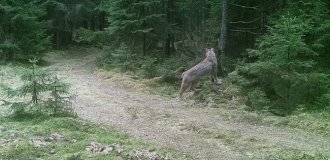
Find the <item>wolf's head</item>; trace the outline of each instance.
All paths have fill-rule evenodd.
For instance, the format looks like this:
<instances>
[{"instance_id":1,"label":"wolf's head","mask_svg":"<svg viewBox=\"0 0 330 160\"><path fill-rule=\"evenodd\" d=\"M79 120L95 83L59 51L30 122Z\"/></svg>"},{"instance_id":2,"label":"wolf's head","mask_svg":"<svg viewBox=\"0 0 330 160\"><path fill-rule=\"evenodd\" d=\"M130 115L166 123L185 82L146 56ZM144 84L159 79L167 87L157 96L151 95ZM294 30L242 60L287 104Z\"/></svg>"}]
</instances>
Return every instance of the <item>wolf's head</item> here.
<instances>
[{"instance_id":1,"label":"wolf's head","mask_svg":"<svg viewBox=\"0 0 330 160\"><path fill-rule=\"evenodd\" d=\"M206 48L206 58L211 57L216 57L216 55L213 48L210 49Z\"/></svg>"}]
</instances>

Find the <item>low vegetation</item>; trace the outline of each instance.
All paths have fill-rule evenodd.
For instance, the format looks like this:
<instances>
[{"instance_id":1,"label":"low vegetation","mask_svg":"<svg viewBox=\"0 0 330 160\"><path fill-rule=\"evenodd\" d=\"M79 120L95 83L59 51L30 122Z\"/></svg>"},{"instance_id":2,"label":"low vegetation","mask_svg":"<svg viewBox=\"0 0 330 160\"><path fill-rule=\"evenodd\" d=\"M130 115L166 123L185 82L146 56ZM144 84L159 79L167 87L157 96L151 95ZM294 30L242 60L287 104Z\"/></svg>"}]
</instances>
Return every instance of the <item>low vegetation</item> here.
<instances>
[{"instance_id":1,"label":"low vegetation","mask_svg":"<svg viewBox=\"0 0 330 160\"><path fill-rule=\"evenodd\" d=\"M0 157L3 159L55 159L65 159L69 160L74 159L141 159L157 159L161 160L172 159L192 159L172 149L164 148L146 143L114 130L110 128L76 118L64 117L41 117L32 119L28 117L22 117L20 121L6 118L1 115L0 120Z\"/></svg>"}]
</instances>

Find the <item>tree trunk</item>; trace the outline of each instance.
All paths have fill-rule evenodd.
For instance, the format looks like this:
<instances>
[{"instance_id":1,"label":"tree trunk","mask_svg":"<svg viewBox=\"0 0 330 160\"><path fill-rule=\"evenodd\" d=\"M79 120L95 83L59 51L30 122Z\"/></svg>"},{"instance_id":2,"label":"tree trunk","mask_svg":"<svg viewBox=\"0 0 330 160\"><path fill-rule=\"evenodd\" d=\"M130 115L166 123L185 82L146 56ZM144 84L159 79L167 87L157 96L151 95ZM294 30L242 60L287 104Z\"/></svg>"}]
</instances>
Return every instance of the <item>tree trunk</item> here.
<instances>
[{"instance_id":1,"label":"tree trunk","mask_svg":"<svg viewBox=\"0 0 330 160\"><path fill-rule=\"evenodd\" d=\"M60 35L58 27L56 30L56 49L59 50L60 46Z\"/></svg>"},{"instance_id":2,"label":"tree trunk","mask_svg":"<svg viewBox=\"0 0 330 160\"><path fill-rule=\"evenodd\" d=\"M132 40L132 54L136 53L135 52L135 45L136 39L136 35L134 33Z\"/></svg>"},{"instance_id":3,"label":"tree trunk","mask_svg":"<svg viewBox=\"0 0 330 160\"><path fill-rule=\"evenodd\" d=\"M220 38L219 47L221 51L220 60L221 71L226 72L225 63L226 54L226 50L227 34L228 30L227 26L228 22L228 0L223 0L222 12L222 16L220 32Z\"/></svg>"},{"instance_id":4,"label":"tree trunk","mask_svg":"<svg viewBox=\"0 0 330 160\"><path fill-rule=\"evenodd\" d=\"M168 0L167 3L167 9L166 13L167 17L167 24L171 26L169 32L168 30L167 37L165 43L165 52L167 56L171 55L171 52L175 50L174 43L174 37L172 25L174 21L174 11L173 13L174 4L173 0Z\"/></svg>"},{"instance_id":5,"label":"tree trunk","mask_svg":"<svg viewBox=\"0 0 330 160\"><path fill-rule=\"evenodd\" d=\"M143 33L143 56L147 55L146 54L146 33Z\"/></svg>"}]
</instances>

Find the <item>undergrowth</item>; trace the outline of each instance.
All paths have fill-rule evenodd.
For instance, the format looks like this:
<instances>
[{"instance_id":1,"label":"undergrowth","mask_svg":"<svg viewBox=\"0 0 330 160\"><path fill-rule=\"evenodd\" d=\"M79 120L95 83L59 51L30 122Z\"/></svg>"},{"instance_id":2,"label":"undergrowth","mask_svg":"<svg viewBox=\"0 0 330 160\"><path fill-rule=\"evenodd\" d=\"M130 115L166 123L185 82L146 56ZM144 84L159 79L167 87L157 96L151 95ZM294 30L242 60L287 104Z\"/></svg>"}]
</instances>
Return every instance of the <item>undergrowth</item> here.
<instances>
[{"instance_id":1,"label":"undergrowth","mask_svg":"<svg viewBox=\"0 0 330 160\"><path fill-rule=\"evenodd\" d=\"M165 57L160 54L156 53L152 55L146 56L138 56L130 50L128 46L123 43L118 47L112 47L114 46L106 47L104 50L105 53L103 57L99 58L98 62L98 66L105 69L118 69L123 72L132 72L142 78L148 79L156 77L162 77L162 82L172 83L176 83L179 79L184 68L188 68L188 65L193 65L189 63L187 64L184 59L180 58L179 56L173 57Z\"/></svg>"}]
</instances>

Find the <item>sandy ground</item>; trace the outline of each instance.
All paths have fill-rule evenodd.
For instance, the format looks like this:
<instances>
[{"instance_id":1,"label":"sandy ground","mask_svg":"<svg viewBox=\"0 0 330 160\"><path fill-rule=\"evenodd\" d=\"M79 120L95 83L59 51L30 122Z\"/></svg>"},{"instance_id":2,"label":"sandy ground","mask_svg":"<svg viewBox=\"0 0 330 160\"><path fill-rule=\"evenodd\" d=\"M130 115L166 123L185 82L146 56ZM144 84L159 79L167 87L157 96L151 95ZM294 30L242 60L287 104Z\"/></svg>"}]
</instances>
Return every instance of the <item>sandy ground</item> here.
<instances>
[{"instance_id":1,"label":"sandy ground","mask_svg":"<svg viewBox=\"0 0 330 160\"><path fill-rule=\"evenodd\" d=\"M99 123L109 125L121 131L149 142L176 149L194 157L205 160L268 159L271 154L281 149L293 149L312 154L318 152L330 157L330 138L316 135L299 130L267 126L253 125L242 122L235 122L227 120L218 114L218 109L204 106L201 104L194 103L190 100L180 100L153 94L124 87L110 77L105 78L101 76L94 70L95 66L95 58L101 54L91 51L86 51L80 50L76 54L66 55L57 53L49 54L45 59L50 64L47 68L53 71L60 77L72 84L72 91L77 94L74 104L75 109L80 117Z\"/></svg>"}]
</instances>

